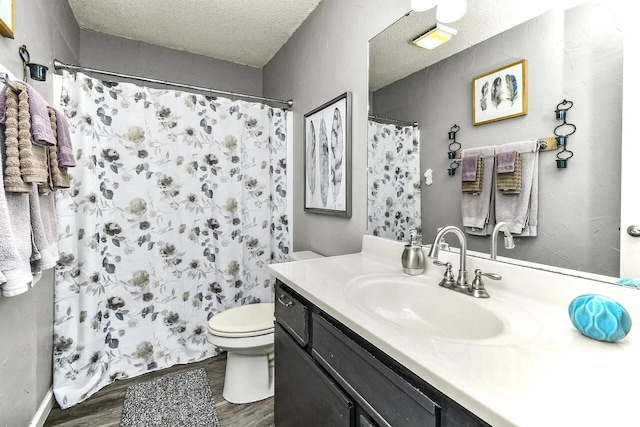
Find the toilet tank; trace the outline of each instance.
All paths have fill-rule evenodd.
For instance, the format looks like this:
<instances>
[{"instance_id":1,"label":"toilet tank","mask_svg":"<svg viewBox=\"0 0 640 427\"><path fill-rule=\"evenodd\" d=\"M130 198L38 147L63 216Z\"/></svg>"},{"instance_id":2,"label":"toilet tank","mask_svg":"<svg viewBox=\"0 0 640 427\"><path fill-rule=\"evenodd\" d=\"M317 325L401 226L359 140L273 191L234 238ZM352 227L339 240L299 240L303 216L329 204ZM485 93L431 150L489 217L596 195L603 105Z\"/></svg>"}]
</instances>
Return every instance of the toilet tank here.
<instances>
[{"instance_id":1,"label":"toilet tank","mask_svg":"<svg viewBox=\"0 0 640 427\"><path fill-rule=\"evenodd\" d=\"M295 251L290 254L290 261L298 261L324 257L324 256L312 251Z\"/></svg>"}]
</instances>

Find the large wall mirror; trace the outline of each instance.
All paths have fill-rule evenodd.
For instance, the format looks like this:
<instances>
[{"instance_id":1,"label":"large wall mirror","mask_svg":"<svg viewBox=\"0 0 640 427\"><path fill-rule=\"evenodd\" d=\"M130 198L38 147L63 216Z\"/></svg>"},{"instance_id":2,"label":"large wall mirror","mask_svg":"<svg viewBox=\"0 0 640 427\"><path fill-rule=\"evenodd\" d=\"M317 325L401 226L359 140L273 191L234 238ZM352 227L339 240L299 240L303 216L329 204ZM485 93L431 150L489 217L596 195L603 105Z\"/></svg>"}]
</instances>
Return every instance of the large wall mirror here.
<instances>
[{"instance_id":1,"label":"large wall mirror","mask_svg":"<svg viewBox=\"0 0 640 427\"><path fill-rule=\"evenodd\" d=\"M451 41L431 51L411 46L411 40L436 24L435 10L409 13L370 41L370 87L369 158L379 163L369 163L369 233L394 237L371 221L376 212L404 219L407 226L421 228L424 244L431 243L439 227L454 225L461 227L461 174L448 175L448 131L455 124L460 127L456 138L465 149L554 136L554 129L559 123L553 110L565 99L573 102L569 121L578 127L566 146L575 153L564 170L556 167L556 151L539 152L538 232L536 237L515 237L516 247L509 251L499 247L499 256L614 277L619 276L620 244L620 191L623 35L618 21L623 10L615 8L611 2L555 2L556 8L532 5L528 12L521 2L497 0L490 2L469 1L467 14L460 20L448 25L458 31ZM526 58L528 66L528 111L526 115L473 127L471 82L476 77L515 62ZM421 201L419 211L408 202L386 210L372 203L394 202L371 195L381 177L374 173L385 160L388 173L413 179L403 188ZM384 154L373 155L382 135L407 132L413 122L417 122L415 152L419 151L419 166L411 165L404 156L386 155L395 151L387 145ZM469 250L489 253L490 237L468 236ZM433 171L432 183L427 186L423 174L428 168ZM420 224L409 224L413 215L420 215ZM402 147L407 154L407 138L401 138ZM405 233L396 233L395 237L406 241ZM387 122L388 130L374 123ZM405 206L413 210L402 211Z\"/></svg>"}]
</instances>

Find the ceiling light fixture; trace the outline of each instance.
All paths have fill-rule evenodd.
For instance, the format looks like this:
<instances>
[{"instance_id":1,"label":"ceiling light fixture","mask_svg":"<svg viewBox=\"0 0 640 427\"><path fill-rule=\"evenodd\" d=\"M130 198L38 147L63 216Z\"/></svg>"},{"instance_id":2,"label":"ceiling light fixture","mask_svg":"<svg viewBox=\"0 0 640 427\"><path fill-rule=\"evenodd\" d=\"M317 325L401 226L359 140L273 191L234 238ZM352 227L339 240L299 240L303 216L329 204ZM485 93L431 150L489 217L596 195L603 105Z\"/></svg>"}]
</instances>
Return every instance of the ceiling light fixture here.
<instances>
[{"instance_id":1,"label":"ceiling light fixture","mask_svg":"<svg viewBox=\"0 0 640 427\"><path fill-rule=\"evenodd\" d=\"M446 26L438 22L435 27L432 28L412 41L412 43L419 47L431 50L450 40L458 31L454 29Z\"/></svg>"},{"instance_id":2,"label":"ceiling light fixture","mask_svg":"<svg viewBox=\"0 0 640 427\"><path fill-rule=\"evenodd\" d=\"M447 0L445 1L440 1L437 8L436 14L436 18L438 22L449 23L454 22L462 18L466 13L467 9L467 5L466 0Z\"/></svg>"},{"instance_id":3,"label":"ceiling light fixture","mask_svg":"<svg viewBox=\"0 0 640 427\"><path fill-rule=\"evenodd\" d=\"M437 2L437 0L411 0L411 8L413 11L420 12L429 10L436 6Z\"/></svg>"}]
</instances>

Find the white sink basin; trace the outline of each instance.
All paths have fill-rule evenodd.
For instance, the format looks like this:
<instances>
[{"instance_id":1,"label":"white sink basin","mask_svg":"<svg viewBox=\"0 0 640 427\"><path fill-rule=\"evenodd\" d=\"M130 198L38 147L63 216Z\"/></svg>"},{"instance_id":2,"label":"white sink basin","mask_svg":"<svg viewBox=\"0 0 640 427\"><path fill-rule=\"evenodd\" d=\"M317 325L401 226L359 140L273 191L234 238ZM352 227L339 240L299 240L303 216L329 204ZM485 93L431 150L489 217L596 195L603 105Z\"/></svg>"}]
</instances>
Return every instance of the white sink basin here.
<instances>
[{"instance_id":1,"label":"white sink basin","mask_svg":"<svg viewBox=\"0 0 640 427\"><path fill-rule=\"evenodd\" d=\"M515 338L514 332L519 332L519 337L524 338L534 336L537 329L521 312L514 320L504 316L505 309L490 299L479 299L439 287L437 281L424 276L388 275L370 275L353 280L345 287L349 301L361 310L373 315L384 322L393 324L405 331L409 331L437 339L473 342L494 342L491 339L509 336Z\"/></svg>"}]
</instances>

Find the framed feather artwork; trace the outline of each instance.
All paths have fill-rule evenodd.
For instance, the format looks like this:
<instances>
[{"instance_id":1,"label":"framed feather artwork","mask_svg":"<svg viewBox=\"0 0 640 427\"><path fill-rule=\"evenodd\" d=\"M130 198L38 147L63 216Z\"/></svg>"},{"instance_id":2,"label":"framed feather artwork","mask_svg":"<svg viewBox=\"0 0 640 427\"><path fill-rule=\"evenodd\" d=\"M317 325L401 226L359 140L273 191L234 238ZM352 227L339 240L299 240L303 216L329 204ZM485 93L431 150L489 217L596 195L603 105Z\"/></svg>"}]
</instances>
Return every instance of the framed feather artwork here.
<instances>
[{"instance_id":1,"label":"framed feather artwork","mask_svg":"<svg viewBox=\"0 0 640 427\"><path fill-rule=\"evenodd\" d=\"M351 92L346 92L304 115L305 184L304 201L304 210L309 212L351 217Z\"/></svg>"},{"instance_id":2,"label":"framed feather artwork","mask_svg":"<svg viewBox=\"0 0 640 427\"><path fill-rule=\"evenodd\" d=\"M473 125L475 126L520 116L527 114L527 63L525 59L479 76L473 79Z\"/></svg>"},{"instance_id":3,"label":"framed feather artwork","mask_svg":"<svg viewBox=\"0 0 640 427\"><path fill-rule=\"evenodd\" d=\"M0 35L9 38L14 39L15 12L15 7L14 0L0 0Z\"/></svg>"}]
</instances>

